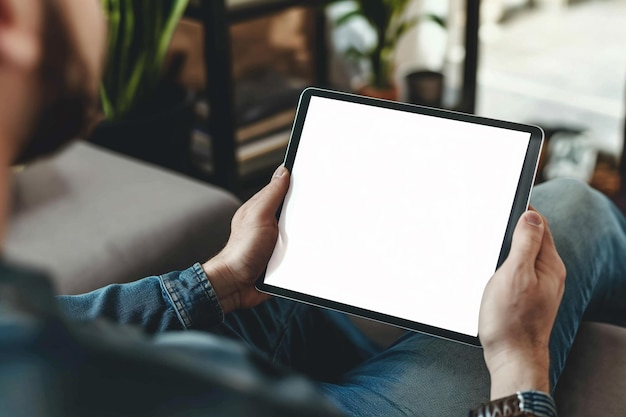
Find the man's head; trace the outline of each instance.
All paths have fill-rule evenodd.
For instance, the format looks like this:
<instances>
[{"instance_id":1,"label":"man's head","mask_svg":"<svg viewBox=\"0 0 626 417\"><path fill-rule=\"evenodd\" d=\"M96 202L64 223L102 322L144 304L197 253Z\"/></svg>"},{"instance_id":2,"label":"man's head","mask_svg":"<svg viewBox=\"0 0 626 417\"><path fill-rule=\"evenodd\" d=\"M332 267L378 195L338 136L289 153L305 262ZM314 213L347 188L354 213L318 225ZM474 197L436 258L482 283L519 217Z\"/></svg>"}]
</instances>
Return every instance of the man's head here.
<instances>
[{"instance_id":1,"label":"man's head","mask_svg":"<svg viewBox=\"0 0 626 417\"><path fill-rule=\"evenodd\" d=\"M9 162L21 162L52 152L78 135L86 126L96 107L105 47L105 26L99 0L0 0L0 141L13 141L3 148L12 155L5 155Z\"/></svg>"}]
</instances>

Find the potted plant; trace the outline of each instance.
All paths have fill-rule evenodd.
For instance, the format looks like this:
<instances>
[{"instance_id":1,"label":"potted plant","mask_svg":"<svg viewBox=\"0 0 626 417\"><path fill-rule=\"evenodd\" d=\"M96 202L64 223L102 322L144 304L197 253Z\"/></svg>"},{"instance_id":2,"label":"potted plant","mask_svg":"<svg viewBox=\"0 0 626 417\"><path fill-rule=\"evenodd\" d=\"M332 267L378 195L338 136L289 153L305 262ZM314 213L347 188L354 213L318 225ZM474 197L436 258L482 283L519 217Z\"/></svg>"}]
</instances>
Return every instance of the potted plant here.
<instances>
[{"instance_id":1,"label":"potted plant","mask_svg":"<svg viewBox=\"0 0 626 417\"><path fill-rule=\"evenodd\" d=\"M422 18L430 19L443 26L446 25L441 18L430 14L419 17L408 17L404 14L412 0L355 0L356 8L340 16L335 23L338 27L357 17L364 18L374 30L376 37L376 42L370 50L359 50L353 47L347 50L347 57L354 59L368 59L371 69L371 76L368 84L360 89L359 93L375 97L396 100L398 96L398 89L393 80L394 62L394 52L398 42L406 32L410 29ZM337 3L344 0L329 0L329 3Z\"/></svg>"},{"instance_id":2,"label":"potted plant","mask_svg":"<svg viewBox=\"0 0 626 417\"><path fill-rule=\"evenodd\" d=\"M188 0L101 0L108 20L108 57L101 88L101 104L106 120L97 127L90 139L94 143L123 153L178 170L184 170L189 150L189 133L193 123L192 101L188 92L181 87L163 82L162 73L166 53L175 29L185 10Z\"/></svg>"}]
</instances>

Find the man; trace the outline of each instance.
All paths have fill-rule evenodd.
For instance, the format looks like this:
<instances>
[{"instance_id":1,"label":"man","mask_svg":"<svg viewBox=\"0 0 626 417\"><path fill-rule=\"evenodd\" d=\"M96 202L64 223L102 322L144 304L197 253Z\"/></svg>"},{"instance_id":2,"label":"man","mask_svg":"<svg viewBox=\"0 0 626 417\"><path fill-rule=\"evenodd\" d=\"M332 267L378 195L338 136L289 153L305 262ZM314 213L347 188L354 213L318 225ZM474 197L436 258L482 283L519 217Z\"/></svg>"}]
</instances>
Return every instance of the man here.
<instances>
[{"instance_id":1,"label":"man","mask_svg":"<svg viewBox=\"0 0 626 417\"><path fill-rule=\"evenodd\" d=\"M220 254L201 265L124 285L115 285L84 295L53 298L48 280L41 274L5 264L0 265L0 415L20 416L137 415L163 416L228 415L404 415L445 416L463 415L484 400L503 398L519 406L518 394L526 400L526 415L555 416L549 393L560 375L582 315L625 325L626 259L626 221L602 196L575 182L564 181L537 188L533 202L553 224L554 241L546 219L533 210L524 214L517 225L509 257L486 286L480 313L482 350L414 333L408 333L382 353L355 329L344 315L266 296L254 290L254 282L267 263L278 234L274 215L289 186L289 172L279 167L267 187L242 206L233 219L230 241ZM0 0L0 231L5 227L11 164L47 154L80 133L96 103L105 39L103 21L97 0ZM555 247L555 241L569 271L564 291L565 269Z\"/></svg>"}]
</instances>

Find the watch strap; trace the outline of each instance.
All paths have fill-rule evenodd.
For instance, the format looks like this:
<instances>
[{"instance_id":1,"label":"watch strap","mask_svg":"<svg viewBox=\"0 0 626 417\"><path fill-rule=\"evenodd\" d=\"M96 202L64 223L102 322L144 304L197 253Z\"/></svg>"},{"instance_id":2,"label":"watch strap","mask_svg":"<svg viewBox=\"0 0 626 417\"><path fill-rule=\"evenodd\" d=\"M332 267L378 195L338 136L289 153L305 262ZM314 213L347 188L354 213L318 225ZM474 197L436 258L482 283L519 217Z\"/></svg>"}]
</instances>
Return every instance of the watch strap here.
<instances>
[{"instance_id":1,"label":"watch strap","mask_svg":"<svg viewBox=\"0 0 626 417\"><path fill-rule=\"evenodd\" d=\"M541 391L522 391L507 397L502 398L483 404L476 409L470 412L469 417L524 417L528 416L537 417L557 417L556 408L553 398L548 394Z\"/></svg>"}]
</instances>

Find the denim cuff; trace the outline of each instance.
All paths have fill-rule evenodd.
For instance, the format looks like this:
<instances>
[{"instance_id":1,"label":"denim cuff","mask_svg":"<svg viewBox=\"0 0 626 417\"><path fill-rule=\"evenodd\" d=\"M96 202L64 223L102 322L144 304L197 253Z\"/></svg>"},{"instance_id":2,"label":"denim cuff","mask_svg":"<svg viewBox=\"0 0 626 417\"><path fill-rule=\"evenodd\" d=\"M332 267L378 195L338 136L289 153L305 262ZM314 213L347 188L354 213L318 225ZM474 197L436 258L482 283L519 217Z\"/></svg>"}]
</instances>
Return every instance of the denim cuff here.
<instances>
[{"instance_id":1,"label":"denim cuff","mask_svg":"<svg viewBox=\"0 0 626 417\"><path fill-rule=\"evenodd\" d=\"M163 292L175 311L181 323L185 329L202 329L207 330L215 327L223 322L224 314L217 298L216 294L200 264L196 263L191 267L182 271L170 272L159 277Z\"/></svg>"}]
</instances>

